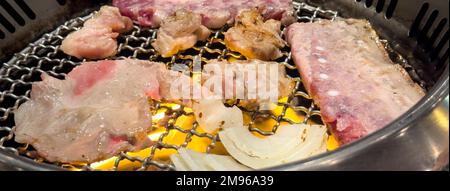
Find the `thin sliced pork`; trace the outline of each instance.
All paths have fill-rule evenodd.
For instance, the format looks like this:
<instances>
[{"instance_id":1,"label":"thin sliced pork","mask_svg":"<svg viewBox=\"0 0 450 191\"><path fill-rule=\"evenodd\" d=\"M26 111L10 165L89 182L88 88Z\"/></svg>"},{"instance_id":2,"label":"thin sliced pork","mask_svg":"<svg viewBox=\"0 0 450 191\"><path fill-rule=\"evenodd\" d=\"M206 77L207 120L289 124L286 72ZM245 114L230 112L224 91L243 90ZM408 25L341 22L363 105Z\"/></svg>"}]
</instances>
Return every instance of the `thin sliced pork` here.
<instances>
[{"instance_id":1,"label":"thin sliced pork","mask_svg":"<svg viewBox=\"0 0 450 191\"><path fill-rule=\"evenodd\" d=\"M379 38L368 22L364 20L347 19L349 20L325 21L313 23L299 23L291 25L286 32L287 39L291 46L293 58L299 69L304 83L307 89L312 95L316 103L320 106L323 120L329 125L341 144L346 144L359 139L387 125L403 114L419 101L424 95L424 91L415 83L411 79L406 71L400 66L392 62L382 44L379 43Z\"/></svg>"},{"instance_id":2,"label":"thin sliced pork","mask_svg":"<svg viewBox=\"0 0 450 191\"><path fill-rule=\"evenodd\" d=\"M186 50L193 47L198 41L203 41L207 39L211 33L208 28L207 28L201 24L201 19L200 15L195 14L191 12L183 10L178 10L174 15L164 20L162 25L158 32L156 41L152 44L155 49L164 57L170 57L178 53L179 51Z\"/></svg>"},{"instance_id":3,"label":"thin sliced pork","mask_svg":"<svg viewBox=\"0 0 450 191\"><path fill-rule=\"evenodd\" d=\"M113 56L117 53L117 43L116 39L120 33L124 33L129 31L132 29L133 25L132 21L127 17L121 16L118 8L104 5L94 17L86 21L81 29L70 34L64 39L60 48L64 53L78 58L99 59L105 58Z\"/></svg>"},{"instance_id":4,"label":"thin sliced pork","mask_svg":"<svg viewBox=\"0 0 450 191\"><path fill-rule=\"evenodd\" d=\"M281 22L272 19L267 21L266 22L256 9L242 11L238 16L237 15L235 26L229 29L225 34L225 40L226 46L232 50L240 53L249 59L258 59L268 61L274 60L282 57L282 53L280 49L286 46L286 44L280 35L281 31Z\"/></svg>"},{"instance_id":5,"label":"thin sliced pork","mask_svg":"<svg viewBox=\"0 0 450 191\"><path fill-rule=\"evenodd\" d=\"M274 62L269 62L253 59L252 60L228 62L229 61L212 60L205 66L206 68L211 67L210 72L205 74L203 78L203 84L210 79L216 76L214 67L210 66L218 66L222 72L222 97L225 99L240 99L240 104L248 109L253 110L259 107L261 109L269 109L270 104L273 104L269 97L265 97L264 93L268 92L273 93L277 91L276 100L289 96L292 92L295 86L295 80L287 77L286 70L284 66ZM253 79L250 78L250 68L247 68L247 66L252 65L255 73ZM232 78L231 81L226 77L225 70L229 70ZM211 91L215 90L207 86L206 87ZM276 71L269 71L273 69ZM276 89L269 89L273 87Z\"/></svg>"},{"instance_id":6,"label":"thin sliced pork","mask_svg":"<svg viewBox=\"0 0 450 191\"><path fill-rule=\"evenodd\" d=\"M104 61L84 63L69 73L66 80L59 80L44 74L43 81L33 84L31 95L31 100L21 105L15 113L16 128L15 133L15 140L20 143L29 143L37 150L38 154L52 162L92 162L102 160L114 156L122 151L136 151L150 146L151 142L146 135L152 130L150 108L148 102L148 97L157 98L164 97L167 93L159 90L169 82L161 81L159 75L168 78L172 73L174 78L181 74L169 72L163 64L143 61L129 60L120 61Z\"/></svg>"},{"instance_id":7,"label":"thin sliced pork","mask_svg":"<svg viewBox=\"0 0 450 191\"><path fill-rule=\"evenodd\" d=\"M200 99L193 102L189 86L187 90L176 84L185 84L192 86L194 83L191 78L175 71L167 70L165 64L128 59L126 60L90 62L84 63L70 72L65 80L61 80L42 74L42 81L33 84L30 101L21 105L15 113L15 141L30 144L36 149L38 154L51 162L94 162L112 157L123 151L136 151L146 148L152 144L147 135L152 129L152 118L148 101L149 97L158 100L175 102L181 100L180 104L196 108L196 113L204 113L204 117L199 120L200 125L211 132L220 127L226 127L236 123L242 124L242 113L238 108L228 109L224 106L221 100L212 100ZM229 119L229 112L233 112L234 119ZM206 104L209 108L203 108Z\"/></svg>"},{"instance_id":8,"label":"thin sliced pork","mask_svg":"<svg viewBox=\"0 0 450 191\"><path fill-rule=\"evenodd\" d=\"M258 8L263 15L265 19L274 19L282 21L282 23L287 25L291 23L295 22L292 0L218 0L144 0L113 0L113 5L119 8L122 14L131 18L141 26L148 26L156 28L160 26L161 22L180 9L186 9L202 16L202 22L206 27L214 29L220 28L226 24L230 24L234 22L234 18L243 10L255 8Z\"/></svg>"}]
</instances>

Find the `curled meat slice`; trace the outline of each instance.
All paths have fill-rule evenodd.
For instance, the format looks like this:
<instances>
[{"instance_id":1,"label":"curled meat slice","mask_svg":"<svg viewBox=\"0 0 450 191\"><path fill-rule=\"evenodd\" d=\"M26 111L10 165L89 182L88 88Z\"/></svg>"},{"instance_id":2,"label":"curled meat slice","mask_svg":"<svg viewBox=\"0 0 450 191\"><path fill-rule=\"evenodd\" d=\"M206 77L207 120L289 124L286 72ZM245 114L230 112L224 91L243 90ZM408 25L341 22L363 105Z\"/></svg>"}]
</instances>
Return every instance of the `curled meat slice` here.
<instances>
[{"instance_id":1,"label":"curled meat slice","mask_svg":"<svg viewBox=\"0 0 450 191\"><path fill-rule=\"evenodd\" d=\"M119 61L104 61L84 63L70 72L65 80L60 80L43 74L43 81L33 84L30 100L21 105L15 113L16 128L15 133L15 140L20 143L27 143L32 145L41 156L52 162L92 162L109 158L123 151L136 151L150 146L151 142L146 135L152 130L150 109L147 96L158 97L160 85L157 75L164 74L168 72L163 64L132 60L121 60Z\"/></svg>"},{"instance_id":2,"label":"curled meat slice","mask_svg":"<svg viewBox=\"0 0 450 191\"><path fill-rule=\"evenodd\" d=\"M133 25L132 21L128 18L122 16L117 8L109 6L103 6L94 17L86 21L84 25L81 29L70 34L64 39L60 48L65 53L78 58L99 59L105 58L113 56L117 53L117 43L116 39L120 33L124 33L129 31L132 29Z\"/></svg>"},{"instance_id":3,"label":"curled meat slice","mask_svg":"<svg viewBox=\"0 0 450 191\"><path fill-rule=\"evenodd\" d=\"M213 78L217 78L217 75L223 75L219 77L222 81L222 87L221 92L224 99L240 99L240 105L248 109L253 110L258 108L265 110L270 108L269 106L280 99L289 96L295 87L295 80L287 77L285 66L279 64L275 62L270 62L252 59L254 60L238 61L232 62L216 60L209 61L205 67L206 69L211 68L210 72L203 75L202 80L204 84ZM220 68L222 74L216 74L214 67ZM204 87L213 92L216 90L207 86ZM276 100L270 100L274 98Z\"/></svg>"},{"instance_id":4,"label":"curled meat slice","mask_svg":"<svg viewBox=\"0 0 450 191\"><path fill-rule=\"evenodd\" d=\"M159 28L158 35L156 41L152 44L155 49L164 57L169 57L178 53L179 51L186 50L193 47L198 41L203 41L207 39L211 32L206 27L201 24L201 19L200 15L195 14L191 12L183 10L179 10L172 16L167 18L163 23L160 29Z\"/></svg>"},{"instance_id":5,"label":"curled meat slice","mask_svg":"<svg viewBox=\"0 0 450 191\"><path fill-rule=\"evenodd\" d=\"M265 22L257 9L243 11L236 19L236 24L225 33L225 42L228 48L232 50L240 53L250 59L258 59L267 61L274 60L281 57L282 53L280 49L286 46L286 44L280 36L281 30L281 22L274 20L269 20Z\"/></svg>"}]
</instances>

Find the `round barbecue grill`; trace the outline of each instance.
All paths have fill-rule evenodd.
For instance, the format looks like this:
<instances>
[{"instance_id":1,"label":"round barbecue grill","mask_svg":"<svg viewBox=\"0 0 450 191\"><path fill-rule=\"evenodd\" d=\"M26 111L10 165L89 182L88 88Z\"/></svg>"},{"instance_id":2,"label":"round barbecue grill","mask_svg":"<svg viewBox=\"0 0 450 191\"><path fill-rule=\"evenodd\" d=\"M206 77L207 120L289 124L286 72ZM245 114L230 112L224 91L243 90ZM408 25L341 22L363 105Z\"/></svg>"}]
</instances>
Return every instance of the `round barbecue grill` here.
<instances>
[{"instance_id":1,"label":"round barbecue grill","mask_svg":"<svg viewBox=\"0 0 450 191\"><path fill-rule=\"evenodd\" d=\"M402 65L416 82L428 91L427 96L408 112L390 125L354 143L312 158L273 168L268 170L442 170L448 163L449 132L448 95L449 84L448 61L449 34L448 27L448 0L336 0L332 1L320 0L300 1L294 3L299 22L313 22L319 19L354 18L364 18L369 20L382 38L393 61ZM14 110L28 99L31 88L31 83L40 80L40 74L45 73L61 79L69 72L84 61L64 54L59 49L62 40L71 32L77 30L102 4L111 3L107 1L23 0L5 0L0 2L0 61L2 65L0 71L0 170L96 170L99 165L108 166L107 170L174 170L173 165L162 156L162 152L176 153L177 149L198 144L204 152L214 152L220 149L220 138L214 134L201 133L195 120L188 126L181 126L174 122L157 128L157 133L151 135L157 143L139 154L123 153L100 164L69 164L49 163L37 156L32 146L14 142ZM119 37L119 52L116 58L132 58L164 62L170 67L180 63L192 69L194 60L199 59L204 63L211 59L243 59L241 55L226 49L223 40L223 33L227 27L213 32L207 42L197 44L194 48L167 59L160 58L151 46L151 42L155 39L157 30L135 26L133 31ZM285 101L280 101L278 111L269 113L241 109L251 117L250 130L265 136L271 136L282 122L293 123L320 123L320 109L314 105L311 98L303 88L298 72L291 58L289 49L285 49L283 58L276 61L287 68L289 76L297 80L297 84L291 95ZM170 121L176 121L181 118L193 117L192 112L185 108L163 103L151 103L156 116L162 114L161 118ZM261 118L271 121L269 126L261 127L257 125ZM182 140L168 141L175 134ZM240 106L238 102L229 104Z\"/></svg>"}]
</instances>

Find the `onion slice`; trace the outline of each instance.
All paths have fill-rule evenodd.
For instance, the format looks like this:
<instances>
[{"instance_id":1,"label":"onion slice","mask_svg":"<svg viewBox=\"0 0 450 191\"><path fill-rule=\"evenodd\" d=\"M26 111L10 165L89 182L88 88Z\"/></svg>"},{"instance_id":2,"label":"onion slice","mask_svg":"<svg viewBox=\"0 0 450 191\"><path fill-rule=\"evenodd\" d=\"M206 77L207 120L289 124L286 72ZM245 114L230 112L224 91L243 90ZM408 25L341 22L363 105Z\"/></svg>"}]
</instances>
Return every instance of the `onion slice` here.
<instances>
[{"instance_id":1,"label":"onion slice","mask_svg":"<svg viewBox=\"0 0 450 191\"><path fill-rule=\"evenodd\" d=\"M235 106L231 108L225 106L221 100L211 99L205 99L193 104L193 110L196 118L199 124L205 132L210 133L214 133L216 130L221 128L224 129L237 126L242 126L243 122L243 113L239 108Z\"/></svg>"},{"instance_id":2,"label":"onion slice","mask_svg":"<svg viewBox=\"0 0 450 191\"><path fill-rule=\"evenodd\" d=\"M170 156L171 159L177 171L246 171L251 169L239 163L231 157L227 156L211 154L201 153L184 148L180 148L178 151L179 154L175 154Z\"/></svg>"},{"instance_id":3,"label":"onion slice","mask_svg":"<svg viewBox=\"0 0 450 191\"><path fill-rule=\"evenodd\" d=\"M225 129L219 133L220 140L230 155L243 164L252 168L257 169L266 168L287 163L296 161L310 157L314 155L322 153L326 151L326 145L328 136L326 127L319 125L311 125L297 124L295 125L280 126L275 135L265 138L259 138L252 134L246 127L240 126Z\"/></svg>"}]
</instances>

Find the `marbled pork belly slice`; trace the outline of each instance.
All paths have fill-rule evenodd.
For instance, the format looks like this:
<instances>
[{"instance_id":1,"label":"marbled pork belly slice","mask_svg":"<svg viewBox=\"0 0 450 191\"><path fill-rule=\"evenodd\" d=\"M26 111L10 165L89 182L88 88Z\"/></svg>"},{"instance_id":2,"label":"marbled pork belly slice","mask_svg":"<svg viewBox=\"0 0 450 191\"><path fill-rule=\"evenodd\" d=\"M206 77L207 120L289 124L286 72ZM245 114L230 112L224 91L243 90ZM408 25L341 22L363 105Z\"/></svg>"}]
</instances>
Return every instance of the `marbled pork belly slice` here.
<instances>
[{"instance_id":1,"label":"marbled pork belly slice","mask_svg":"<svg viewBox=\"0 0 450 191\"><path fill-rule=\"evenodd\" d=\"M316 103L320 106L323 120L328 124L340 143L345 144L352 142L384 127L406 112L424 96L424 91L415 83L411 79L406 71L400 66L392 62L383 46L378 41L379 37L368 22L364 20L347 19L335 21L324 21L313 23L297 23L290 26L286 31L287 39L291 47L294 60L299 69L304 84Z\"/></svg>"}]
</instances>

